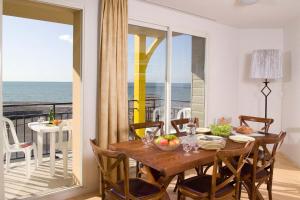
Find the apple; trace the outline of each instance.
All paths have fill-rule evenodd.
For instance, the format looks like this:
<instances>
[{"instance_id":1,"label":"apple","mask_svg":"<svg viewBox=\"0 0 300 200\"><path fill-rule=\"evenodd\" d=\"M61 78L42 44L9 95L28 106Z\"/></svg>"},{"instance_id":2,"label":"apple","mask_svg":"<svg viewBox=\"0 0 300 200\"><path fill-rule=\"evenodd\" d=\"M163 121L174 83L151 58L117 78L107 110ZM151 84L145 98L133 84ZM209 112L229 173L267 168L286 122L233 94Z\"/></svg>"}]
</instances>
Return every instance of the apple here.
<instances>
[{"instance_id":1,"label":"apple","mask_svg":"<svg viewBox=\"0 0 300 200\"><path fill-rule=\"evenodd\" d=\"M167 146L169 143L167 139L162 138L160 141L160 145L165 146Z\"/></svg>"},{"instance_id":2,"label":"apple","mask_svg":"<svg viewBox=\"0 0 300 200\"><path fill-rule=\"evenodd\" d=\"M178 139L174 139L173 141L176 145L180 144L180 141Z\"/></svg>"}]
</instances>

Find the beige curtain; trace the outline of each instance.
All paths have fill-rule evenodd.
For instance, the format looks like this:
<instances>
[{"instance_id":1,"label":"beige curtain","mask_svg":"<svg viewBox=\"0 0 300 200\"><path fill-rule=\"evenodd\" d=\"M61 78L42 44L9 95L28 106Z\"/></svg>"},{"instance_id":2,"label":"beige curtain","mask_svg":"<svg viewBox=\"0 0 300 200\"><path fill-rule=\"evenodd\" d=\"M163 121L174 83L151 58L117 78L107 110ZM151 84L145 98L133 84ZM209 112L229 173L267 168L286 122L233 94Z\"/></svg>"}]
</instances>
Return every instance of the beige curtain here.
<instances>
[{"instance_id":1,"label":"beige curtain","mask_svg":"<svg viewBox=\"0 0 300 200\"><path fill-rule=\"evenodd\" d=\"M127 46L128 24L128 4L127 0L101 0L100 15L100 32L99 30L100 38L100 49L98 75L98 119L97 117L98 125L98 142L100 147L104 148L108 148L109 144L118 142L128 140L128 118L127 75Z\"/></svg>"}]
</instances>

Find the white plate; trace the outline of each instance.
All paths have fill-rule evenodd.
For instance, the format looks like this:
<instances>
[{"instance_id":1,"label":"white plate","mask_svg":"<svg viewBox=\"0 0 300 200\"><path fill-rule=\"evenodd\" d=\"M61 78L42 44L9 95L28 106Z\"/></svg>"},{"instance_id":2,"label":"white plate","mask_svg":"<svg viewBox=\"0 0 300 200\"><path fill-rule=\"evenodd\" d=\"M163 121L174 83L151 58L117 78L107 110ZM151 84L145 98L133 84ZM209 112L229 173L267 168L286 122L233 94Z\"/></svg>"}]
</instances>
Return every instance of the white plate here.
<instances>
[{"instance_id":1,"label":"white plate","mask_svg":"<svg viewBox=\"0 0 300 200\"><path fill-rule=\"evenodd\" d=\"M198 138L198 139L203 140L211 141L222 140L223 138L219 136L209 135L200 135Z\"/></svg>"},{"instance_id":2,"label":"white plate","mask_svg":"<svg viewBox=\"0 0 300 200\"><path fill-rule=\"evenodd\" d=\"M200 128L196 128L196 132L199 133L206 133L211 131L210 128L198 127Z\"/></svg>"},{"instance_id":3,"label":"white plate","mask_svg":"<svg viewBox=\"0 0 300 200\"><path fill-rule=\"evenodd\" d=\"M230 139L235 142L241 143L245 143L249 141L255 141L255 138L243 135L231 135L233 136L229 136L229 140Z\"/></svg>"}]
</instances>

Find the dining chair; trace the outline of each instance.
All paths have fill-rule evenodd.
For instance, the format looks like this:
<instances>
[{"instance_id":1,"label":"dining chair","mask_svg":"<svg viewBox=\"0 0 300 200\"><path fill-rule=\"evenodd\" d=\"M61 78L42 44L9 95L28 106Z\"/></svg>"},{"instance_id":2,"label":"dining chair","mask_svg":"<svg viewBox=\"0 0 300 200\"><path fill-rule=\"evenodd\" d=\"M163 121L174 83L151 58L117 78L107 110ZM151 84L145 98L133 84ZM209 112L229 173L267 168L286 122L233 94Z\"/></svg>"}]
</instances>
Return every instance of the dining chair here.
<instances>
[{"instance_id":1,"label":"dining chair","mask_svg":"<svg viewBox=\"0 0 300 200\"><path fill-rule=\"evenodd\" d=\"M143 129L150 131L150 129L155 134L163 132L164 122L162 121L148 121L150 122L138 123L130 124L129 127L131 133L131 137L134 139L141 139L141 136L138 135L136 131L136 130Z\"/></svg>"},{"instance_id":2,"label":"dining chair","mask_svg":"<svg viewBox=\"0 0 300 200\"><path fill-rule=\"evenodd\" d=\"M142 138L137 134L136 130L145 129L146 131L150 129L156 135L160 130L160 134L162 134L163 133L164 123L163 121L155 121L151 122L147 122L141 123L130 124L129 126L131 138L135 139L133 140L138 140ZM137 160L136 163L136 176L139 177L141 172L140 169L140 164Z\"/></svg>"},{"instance_id":3,"label":"dining chair","mask_svg":"<svg viewBox=\"0 0 300 200\"><path fill-rule=\"evenodd\" d=\"M270 126L274 121L272 118L264 118L252 116L240 115L242 116L239 116L240 123L241 127L243 125L249 127L249 124L246 122L251 122L262 123L264 126L260 129L266 133L268 133Z\"/></svg>"},{"instance_id":4,"label":"dining chair","mask_svg":"<svg viewBox=\"0 0 300 200\"><path fill-rule=\"evenodd\" d=\"M177 135L181 135L185 133L186 130L185 130L184 126L189 123L189 118L180 118L182 119L177 119L171 120L171 124L172 126L175 130ZM198 118L194 118L194 123L197 125L195 126L199 126L199 120Z\"/></svg>"},{"instance_id":5,"label":"dining chair","mask_svg":"<svg viewBox=\"0 0 300 200\"><path fill-rule=\"evenodd\" d=\"M180 118L182 119L177 119L171 120L171 124L172 126L175 130L177 135L180 136L184 135L186 131L184 127L184 125L188 124L189 122L189 118ZM209 164L197 167L195 169L198 175L203 174L205 174L212 165L212 163L209 163ZM178 187L178 184L181 180L183 176L184 178L184 174L179 174L174 188L173 192L176 192ZM197 125L195 126L199 126L199 120L198 118L194 118L194 123Z\"/></svg>"},{"instance_id":6,"label":"dining chair","mask_svg":"<svg viewBox=\"0 0 300 200\"><path fill-rule=\"evenodd\" d=\"M9 171L10 165L11 154L14 153L19 152L23 152L25 156L26 168L26 173L25 173L27 178L30 178L30 172L31 152L33 151L35 166L36 169L37 167L37 151L36 144L34 143L29 143L23 142L25 143L20 143L18 138L16 132L13 122L9 119L5 117L1 117L0 119L3 127L2 128L3 137L4 141L4 149L3 156L6 155L6 171ZM10 133L12 137L13 142L14 143L10 144L9 139L9 134L8 130L10 130Z\"/></svg>"},{"instance_id":7,"label":"dining chair","mask_svg":"<svg viewBox=\"0 0 300 200\"><path fill-rule=\"evenodd\" d=\"M158 200L162 198L165 193L165 189L153 184L147 182L142 179L138 178L129 178L129 161L128 157L124 154L119 152L103 149L98 146L97 145L95 140L89 140L92 147L100 173L101 185L101 189L102 199L115 200L129 200L127 199L136 200ZM113 181L111 177L111 173L119 167L124 175L124 179L122 180ZM103 160L111 159L111 163L106 167Z\"/></svg>"},{"instance_id":8,"label":"dining chair","mask_svg":"<svg viewBox=\"0 0 300 200\"><path fill-rule=\"evenodd\" d=\"M179 183L178 190L178 200L181 200L181 197L188 197L193 199L202 200L225 200L234 198L238 199L238 194L240 186L240 176L241 170L244 164L244 160L249 154L254 146L254 142L248 142L241 148L232 149L228 150L218 150L215 156L213 168L212 175L201 175L192 177L184 180ZM223 162L228 168L232 173L229 177L223 178L219 177L218 170L220 162ZM236 159L238 155L238 159L236 164L231 163Z\"/></svg>"},{"instance_id":9,"label":"dining chair","mask_svg":"<svg viewBox=\"0 0 300 200\"><path fill-rule=\"evenodd\" d=\"M242 184L245 188L248 194L250 200L258 199L262 200L264 199L260 193L259 188L263 183L267 183L268 196L270 200L272 200L272 190L273 176L275 160L277 150L279 149L284 140L286 133L282 131L277 137L273 137L261 139L256 140L255 144L253 149L254 153L253 159L247 159L247 163L243 167L241 173L241 178ZM265 156L263 160L260 160L259 155L259 148L263 148ZM238 190L241 191L241 189Z\"/></svg>"}]
</instances>

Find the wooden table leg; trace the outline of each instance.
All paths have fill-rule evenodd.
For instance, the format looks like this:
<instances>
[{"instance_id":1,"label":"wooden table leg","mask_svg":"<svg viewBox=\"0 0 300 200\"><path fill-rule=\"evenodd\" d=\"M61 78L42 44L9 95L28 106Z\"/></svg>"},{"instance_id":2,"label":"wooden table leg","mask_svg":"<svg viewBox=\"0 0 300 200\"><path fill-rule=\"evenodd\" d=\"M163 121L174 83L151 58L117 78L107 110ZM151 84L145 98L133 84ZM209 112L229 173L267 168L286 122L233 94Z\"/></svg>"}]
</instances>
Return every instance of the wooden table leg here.
<instances>
[{"instance_id":1,"label":"wooden table leg","mask_svg":"<svg viewBox=\"0 0 300 200\"><path fill-rule=\"evenodd\" d=\"M145 179L149 182L153 184L157 185L166 189L167 189L172 180L175 176L165 177L162 176L156 181L152 173L151 172L150 168L147 166L143 166L143 168L141 170L144 175L145 175ZM165 192L165 197L164 195L163 200L170 200L170 198L166 190Z\"/></svg>"}]
</instances>

